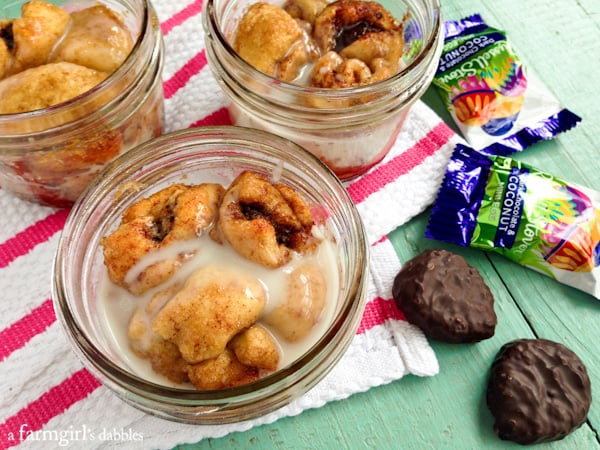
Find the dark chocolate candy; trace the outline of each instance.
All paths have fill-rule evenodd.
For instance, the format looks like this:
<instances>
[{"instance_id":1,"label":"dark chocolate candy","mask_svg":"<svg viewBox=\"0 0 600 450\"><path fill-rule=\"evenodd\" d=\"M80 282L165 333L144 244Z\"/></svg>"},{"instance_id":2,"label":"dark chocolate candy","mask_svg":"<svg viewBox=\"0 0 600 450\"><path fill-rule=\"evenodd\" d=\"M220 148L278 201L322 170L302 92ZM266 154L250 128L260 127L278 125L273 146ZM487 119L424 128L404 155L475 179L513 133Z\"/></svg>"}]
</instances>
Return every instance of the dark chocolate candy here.
<instances>
[{"instance_id":1,"label":"dark chocolate candy","mask_svg":"<svg viewBox=\"0 0 600 450\"><path fill-rule=\"evenodd\" d=\"M420 327L427 336L433 339L453 343L463 343L476 342L494 336L497 319L494 309L494 297L478 271L467 263L463 257L442 249L429 249L405 264L395 278L393 286L393 296L398 307L402 310L408 321Z\"/></svg>"},{"instance_id":2,"label":"dark chocolate candy","mask_svg":"<svg viewBox=\"0 0 600 450\"><path fill-rule=\"evenodd\" d=\"M591 404L591 385L585 366L575 353L562 344L542 339L522 339L505 344L498 353L492 365L487 388L487 404L495 419L494 430L501 439L513 441L525 445L533 444L561 439L578 427L584 422Z\"/></svg>"}]
</instances>

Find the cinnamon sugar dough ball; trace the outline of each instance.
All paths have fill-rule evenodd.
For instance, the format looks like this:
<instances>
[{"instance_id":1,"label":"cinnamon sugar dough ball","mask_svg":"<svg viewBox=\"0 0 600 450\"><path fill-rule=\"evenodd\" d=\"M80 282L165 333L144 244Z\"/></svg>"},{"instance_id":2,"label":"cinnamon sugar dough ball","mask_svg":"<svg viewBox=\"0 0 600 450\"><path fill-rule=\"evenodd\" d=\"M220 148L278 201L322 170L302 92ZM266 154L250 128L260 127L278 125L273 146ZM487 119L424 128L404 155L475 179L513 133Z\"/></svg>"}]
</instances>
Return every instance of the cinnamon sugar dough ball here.
<instances>
[{"instance_id":1,"label":"cinnamon sugar dough ball","mask_svg":"<svg viewBox=\"0 0 600 450\"><path fill-rule=\"evenodd\" d=\"M205 267L197 270L187 279L182 289L161 309L152 322L152 330L159 336L176 344L185 360L192 364L216 357L223 353L228 343L234 336L255 323L262 312L266 303L266 293L261 283L255 278L239 272L215 267Z\"/></svg>"},{"instance_id":2,"label":"cinnamon sugar dough ball","mask_svg":"<svg viewBox=\"0 0 600 450\"><path fill-rule=\"evenodd\" d=\"M59 62L35 67L6 78L0 82L0 114L12 114L36 110L53 106L79 96L92 88L104 80L109 74L66 62Z\"/></svg>"},{"instance_id":3,"label":"cinnamon sugar dough ball","mask_svg":"<svg viewBox=\"0 0 600 450\"><path fill-rule=\"evenodd\" d=\"M308 61L317 58L316 48L311 46L304 30L296 20L284 10L274 5L260 2L251 5L238 24L233 45L234 50L245 60L254 67L264 73L285 81L291 81L297 77L301 68Z\"/></svg>"}]
</instances>

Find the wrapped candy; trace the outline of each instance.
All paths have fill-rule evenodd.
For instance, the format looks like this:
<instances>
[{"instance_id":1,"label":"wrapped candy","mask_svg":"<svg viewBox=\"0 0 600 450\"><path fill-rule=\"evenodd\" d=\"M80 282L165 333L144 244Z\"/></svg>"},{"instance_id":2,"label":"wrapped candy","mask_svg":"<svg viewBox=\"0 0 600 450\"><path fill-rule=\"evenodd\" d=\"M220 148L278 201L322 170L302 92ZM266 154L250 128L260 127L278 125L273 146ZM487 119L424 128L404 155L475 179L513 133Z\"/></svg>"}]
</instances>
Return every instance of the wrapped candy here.
<instances>
[{"instance_id":1,"label":"wrapped candy","mask_svg":"<svg viewBox=\"0 0 600 450\"><path fill-rule=\"evenodd\" d=\"M427 237L466 246L497 252L520 264L545 274L561 282L589 293L600 299L600 192L565 181L558 177L541 171L509 157L485 155L471 148L458 144L450 160L444 179L433 208L426 232Z\"/></svg>"},{"instance_id":2,"label":"wrapped candy","mask_svg":"<svg viewBox=\"0 0 600 450\"><path fill-rule=\"evenodd\" d=\"M564 107L532 72L528 70L513 50L504 31L488 26L478 14L460 20L445 22L445 42L436 74L433 80L448 110L464 137L472 147L486 154L508 155L516 151L520 151L541 140L546 140L574 126L582 119Z\"/></svg>"}]
</instances>

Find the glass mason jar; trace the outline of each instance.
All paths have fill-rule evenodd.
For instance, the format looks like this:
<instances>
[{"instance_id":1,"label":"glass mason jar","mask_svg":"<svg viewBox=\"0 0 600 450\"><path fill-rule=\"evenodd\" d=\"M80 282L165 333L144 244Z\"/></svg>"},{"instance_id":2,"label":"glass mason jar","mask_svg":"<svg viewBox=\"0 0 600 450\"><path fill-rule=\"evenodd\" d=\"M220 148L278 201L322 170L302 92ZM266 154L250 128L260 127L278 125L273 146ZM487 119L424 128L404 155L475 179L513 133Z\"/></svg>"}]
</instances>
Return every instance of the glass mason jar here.
<instances>
[{"instance_id":1,"label":"glass mason jar","mask_svg":"<svg viewBox=\"0 0 600 450\"><path fill-rule=\"evenodd\" d=\"M343 355L356 333L363 313L367 291L369 247L358 211L340 180L314 156L290 141L262 131L230 126L222 127L200 127L169 133L136 147L109 164L78 200L71 211L60 239L54 263L53 296L56 314L75 352L93 375L125 401L142 410L170 420L199 424L217 424L244 420L266 414L289 403L306 392L325 376ZM319 331L291 361L276 371L256 381L236 387L216 390L196 390L191 387L159 384L148 370L135 364L116 336L125 332L117 330L103 307L103 280L106 276L101 240L119 225L124 211L134 203L172 184L218 183L227 187L244 169L260 173L274 182L283 183L296 191L311 208L315 222L323 224L323 233L334 246L332 251L335 269L339 274L339 289L333 289L326 317L320 317Z\"/></svg>"},{"instance_id":2,"label":"glass mason jar","mask_svg":"<svg viewBox=\"0 0 600 450\"><path fill-rule=\"evenodd\" d=\"M0 186L26 200L57 207L70 207L83 190L109 161L136 145L162 134L164 126L164 97L162 84L163 44L157 16L148 0L102 0L101 2L120 16L134 38L133 49L120 67L102 82L80 96L54 106L29 112L10 114L0 114ZM71 0L67 1L51 1L68 11L72 11L99 4L94 0ZM26 0L12 2L3 9L3 14L13 17L20 17L20 7Z\"/></svg>"},{"instance_id":3,"label":"glass mason jar","mask_svg":"<svg viewBox=\"0 0 600 450\"><path fill-rule=\"evenodd\" d=\"M304 87L280 81L257 70L241 58L231 46L237 24L249 5L257 0L206 0L204 12L205 41L208 61L215 77L229 99L229 113L234 124L268 131L287 138L309 150L324 162L344 181L360 175L379 162L391 149L402 126L410 107L427 89L436 71L443 43L443 31L439 0L382 0L378 2L397 18L404 18L404 53L401 71L385 80L353 88L331 89Z\"/></svg>"}]
</instances>

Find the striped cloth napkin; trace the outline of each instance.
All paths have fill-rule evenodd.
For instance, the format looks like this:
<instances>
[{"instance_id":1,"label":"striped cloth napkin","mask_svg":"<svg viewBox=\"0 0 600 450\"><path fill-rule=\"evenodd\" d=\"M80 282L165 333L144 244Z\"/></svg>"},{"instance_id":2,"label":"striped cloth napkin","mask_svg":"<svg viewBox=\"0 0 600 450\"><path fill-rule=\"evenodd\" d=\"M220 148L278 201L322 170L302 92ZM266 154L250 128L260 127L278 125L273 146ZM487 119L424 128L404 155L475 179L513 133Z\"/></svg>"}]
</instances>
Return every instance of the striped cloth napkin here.
<instances>
[{"instance_id":1,"label":"striped cloth napkin","mask_svg":"<svg viewBox=\"0 0 600 450\"><path fill-rule=\"evenodd\" d=\"M401 378L406 375L431 376L438 372L437 359L422 332L408 323L395 306L391 294L392 281L402 265L386 235L422 211L433 202L451 151L460 138L420 101L412 109L394 147L384 161L347 187L363 218L371 245L369 300L359 329L347 352L329 375L308 393L291 404L261 418L230 425L210 426L183 425L149 416L121 401L87 372L72 352L55 317L50 295L52 262L59 236L69 212L23 202L0 188L0 209L2 213L0 232L0 447L56 448L66 443L78 448L100 448L124 445L128 448L170 448L181 443L196 442L209 437L219 437L302 412ZM163 78L166 101L167 132L193 126L230 124L224 98L207 65L201 26L202 0L154 0L165 40L166 58Z\"/></svg>"}]
</instances>

